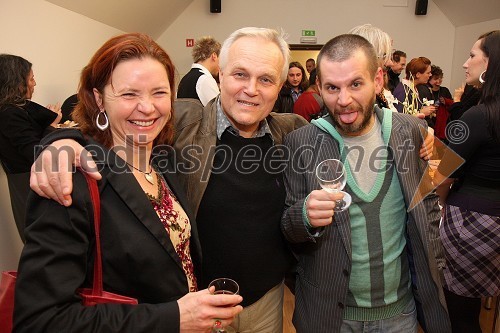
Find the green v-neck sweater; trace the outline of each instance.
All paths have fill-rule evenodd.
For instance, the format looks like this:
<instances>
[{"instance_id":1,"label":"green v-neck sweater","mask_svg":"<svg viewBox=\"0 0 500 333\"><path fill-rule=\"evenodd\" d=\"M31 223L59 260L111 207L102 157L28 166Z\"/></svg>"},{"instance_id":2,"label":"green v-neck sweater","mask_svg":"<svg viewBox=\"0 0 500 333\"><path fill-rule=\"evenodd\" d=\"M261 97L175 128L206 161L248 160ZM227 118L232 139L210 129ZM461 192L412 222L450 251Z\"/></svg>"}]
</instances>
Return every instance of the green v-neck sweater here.
<instances>
[{"instance_id":1,"label":"green v-neck sweater","mask_svg":"<svg viewBox=\"0 0 500 333\"><path fill-rule=\"evenodd\" d=\"M409 267L405 249L406 243L405 237L407 216L405 202L395 168L391 149L387 149L387 157L378 169L374 185L368 193L364 192L356 182L353 176L347 158L348 150L341 135L337 131L325 118L312 123L329 134L338 142L341 154L341 159L345 165L347 176L347 185L344 190L351 194L353 201L349 209L351 232L352 254L352 268L349 283L349 287L343 319L363 321L379 320L394 316L402 312L412 296L410 289ZM387 148L392 127L392 118L390 110L384 109L383 118L375 120L381 123L381 136ZM377 149L366 144L364 158L370 158L370 153ZM372 175L361 175L356 179L360 182Z\"/></svg>"}]
</instances>

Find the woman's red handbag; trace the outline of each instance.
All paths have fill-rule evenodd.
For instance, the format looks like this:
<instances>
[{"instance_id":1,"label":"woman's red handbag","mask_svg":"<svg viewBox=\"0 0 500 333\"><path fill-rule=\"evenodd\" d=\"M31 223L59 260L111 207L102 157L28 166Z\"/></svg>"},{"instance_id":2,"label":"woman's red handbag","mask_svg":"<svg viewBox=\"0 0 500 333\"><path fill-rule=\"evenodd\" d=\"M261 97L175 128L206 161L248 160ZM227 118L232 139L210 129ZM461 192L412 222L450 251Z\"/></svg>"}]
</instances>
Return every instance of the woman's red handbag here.
<instances>
[{"instance_id":1,"label":"woman's red handbag","mask_svg":"<svg viewBox=\"0 0 500 333\"><path fill-rule=\"evenodd\" d=\"M102 271L102 265L100 239L100 198L96 180L92 179L88 174L82 172L86 178L93 206L95 238L96 249L95 250L94 267L93 284L92 288L84 288L77 290L78 295L82 297L82 304L85 306L93 306L97 304L113 303L137 305L138 303L137 299L108 292L103 291ZM13 271L2 272L0 283L0 333L11 333L13 322L14 298L15 284L17 276L17 272Z\"/></svg>"},{"instance_id":2,"label":"woman's red handbag","mask_svg":"<svg viewBox=\"0 0 500 333\"><path fill-rule=\"evenodd\" d=\"M17 275L17 271L3 271L0 282L0 333L12 333L12 328L13 322L12 322L14 306L14 299L15 283Z\"/></svg>"}]
</instances>

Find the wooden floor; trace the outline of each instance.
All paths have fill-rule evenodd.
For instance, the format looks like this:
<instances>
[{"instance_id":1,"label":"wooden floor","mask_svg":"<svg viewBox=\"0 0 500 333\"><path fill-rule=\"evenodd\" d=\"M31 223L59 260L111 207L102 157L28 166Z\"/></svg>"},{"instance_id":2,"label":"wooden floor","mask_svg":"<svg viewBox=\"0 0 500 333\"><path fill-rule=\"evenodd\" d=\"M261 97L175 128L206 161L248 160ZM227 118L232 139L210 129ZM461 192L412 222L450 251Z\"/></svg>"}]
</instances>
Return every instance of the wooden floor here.
<instances>
[{"instance_id":1,"label":"wooden floor","mask_svg":"<svg viewBox=\"0 0 500 333\"><path fill-rule=\"evenodd\" d=\"M292 321L293 312L294 306L294 297L287 287L285 287L284 307L283 312L284 316L284 320L283 333L294 333L296 332L293 326ZM493 324L495 309L495 301L493 301L491 310L487 310L483 307L481 312L480 321L483 333L494 333L493 328ZM419 333L422 333L423 331L419 329Z\"/></svg>"}]
</instances>

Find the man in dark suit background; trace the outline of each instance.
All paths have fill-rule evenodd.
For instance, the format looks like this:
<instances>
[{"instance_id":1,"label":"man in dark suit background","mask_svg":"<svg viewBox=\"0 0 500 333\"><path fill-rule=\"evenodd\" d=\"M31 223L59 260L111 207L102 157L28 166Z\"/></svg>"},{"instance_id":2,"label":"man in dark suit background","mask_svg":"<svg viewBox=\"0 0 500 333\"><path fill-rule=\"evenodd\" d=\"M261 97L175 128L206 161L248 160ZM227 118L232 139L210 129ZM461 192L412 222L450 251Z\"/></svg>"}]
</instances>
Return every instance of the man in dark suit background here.
<instances>
[{"instance_id":1,"label":"man in dark suit background","mask_svg":"<svg viewBox=\"0 0 500 333\"><path fill-rule=\"evenodd\" d=\"M436 194L430 194L414 207L409 207L426 166L419 157L417 149L422 143L420 128L426 124L417 118L374 106L376 94L383 88L383 74L371 44L362 37L355 35L341 35L329 41L320 51L317 69L319 87L329 115L291 133L284 140L291 155L290 162L285 170L286 210L282 220L282 229L288 241L292 243L299 258L295 293L296 303L293 322L298 332L358 332L378 329L382 332L417 332L417 311L420 324L426 332L440 333L451 331L441 286L439 268L443 261L438 228L440 213ZM321 191L314 171L320 161L335 158L344 162L347 175L347 185L344 190L352 195L352 205L341 213L334 212L335 203L343 194Z\"/></svg>"},{"instance_id":2,"label":"man in dark suit background","mask_svg":"<svg viewBox=\"0 0 500 333\"><path fill-rule=\"evenodd\" d=\"M407 55L404 51L396 50L392 55L392 64L387 72L388 76L388 87L391 92L392 93L397 85L399 84L400 80L400 74L404 71L406 64L406 59Z\"/></svg>"}]
</instances>

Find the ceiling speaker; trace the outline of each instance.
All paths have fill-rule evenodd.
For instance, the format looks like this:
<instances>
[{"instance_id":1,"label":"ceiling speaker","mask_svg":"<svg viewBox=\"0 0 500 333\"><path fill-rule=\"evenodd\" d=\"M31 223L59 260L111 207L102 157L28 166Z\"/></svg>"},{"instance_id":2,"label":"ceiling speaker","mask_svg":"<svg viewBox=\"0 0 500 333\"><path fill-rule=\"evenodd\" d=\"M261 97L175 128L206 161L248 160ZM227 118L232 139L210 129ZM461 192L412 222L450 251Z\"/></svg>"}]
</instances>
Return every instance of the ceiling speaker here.
<instances>
[{"instance_id":1,"label":"ceiling speaker","mask_svg":"<svg viewBox=\"0 0 500 333\"><path fill-rule=\"evenodd\" d=\"M210 0L210 12L213 13L221 13L221 0Z\"/></svg>"},{"instance_id":2,"label":"ceiling speaker","mask_svg":"<svg viewBox=\"0 0 500 333\"><path fill-rule=\"evenodd\" d=\"M415 15L426 15L427 13L428 0L417 0L416 3L415 11Z\"/></svg>"}]
</instances>

